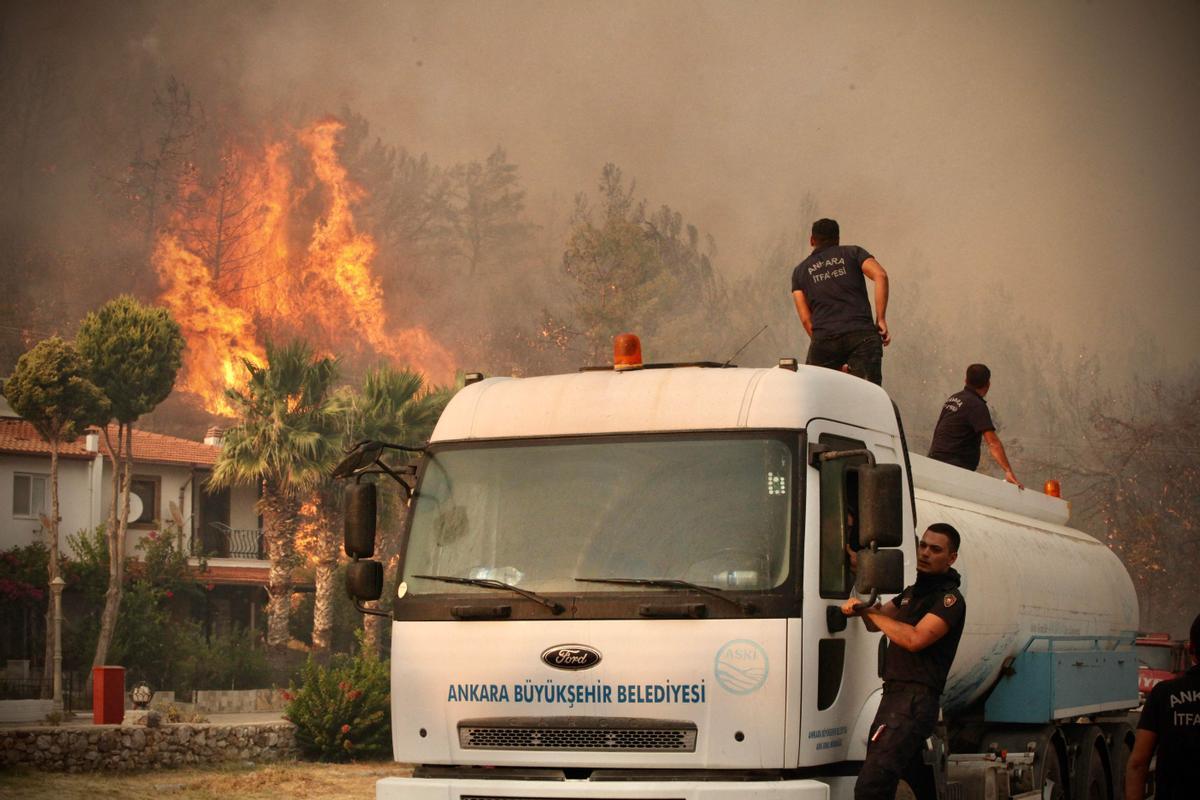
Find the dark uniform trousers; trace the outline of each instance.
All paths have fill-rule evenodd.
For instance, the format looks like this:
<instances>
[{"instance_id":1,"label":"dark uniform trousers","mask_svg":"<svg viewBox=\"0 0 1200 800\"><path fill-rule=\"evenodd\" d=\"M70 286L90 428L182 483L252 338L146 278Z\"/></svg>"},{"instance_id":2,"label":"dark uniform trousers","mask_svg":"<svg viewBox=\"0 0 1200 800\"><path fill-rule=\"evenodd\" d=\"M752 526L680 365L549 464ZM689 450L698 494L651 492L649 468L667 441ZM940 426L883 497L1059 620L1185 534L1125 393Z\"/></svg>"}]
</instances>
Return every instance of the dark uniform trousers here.
<instances>
[{"instance_id":1,"label":"dark uniform trousers","mask_svg":"<svg viewBox=\"0 0 1200 800\"><path fill-rule=\"evenodd\" d=\"M918 684L906 683L898 685L890 683L885 686L880 705L870 730L866 759L855 786L855 800L894 800L897 785L906 772L919 769L926 739L934 732L938 716L940 698L932 689Z\"/></svg>"},{"instance_id":2,"label":"dark uniform trousers","mask_svg":"<svg viewBox=\"0 0 1200 800\"><path fill-rule=\"evenodd\" d=\"M881 336L876 329L816 338L812 339L806 360L806 364L840 370L843 364L848 365L850 374L854 375L880 385L882 380L881 366L883 349Z\"/></svg>"}]
</instances>

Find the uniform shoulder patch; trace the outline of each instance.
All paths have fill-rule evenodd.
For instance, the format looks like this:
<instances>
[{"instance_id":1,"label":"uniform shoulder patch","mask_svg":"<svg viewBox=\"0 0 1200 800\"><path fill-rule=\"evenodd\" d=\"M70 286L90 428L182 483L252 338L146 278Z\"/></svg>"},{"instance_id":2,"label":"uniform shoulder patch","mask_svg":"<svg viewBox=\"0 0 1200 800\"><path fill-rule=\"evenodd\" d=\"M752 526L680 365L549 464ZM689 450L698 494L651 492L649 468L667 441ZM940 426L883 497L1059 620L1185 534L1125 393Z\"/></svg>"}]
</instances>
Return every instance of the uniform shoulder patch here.
<instances>
[{"instance_id":1,"label":"uniform shoulder patch","mask_svg":"<svg viewBox=\"0 0 1200 800\"><path fill-rule=\"evenodd\" d=\"M943 600L944 606L948 608L953 606L957 601L957 596L951 593L945 595Z\"/></svg>"}]
</instances>

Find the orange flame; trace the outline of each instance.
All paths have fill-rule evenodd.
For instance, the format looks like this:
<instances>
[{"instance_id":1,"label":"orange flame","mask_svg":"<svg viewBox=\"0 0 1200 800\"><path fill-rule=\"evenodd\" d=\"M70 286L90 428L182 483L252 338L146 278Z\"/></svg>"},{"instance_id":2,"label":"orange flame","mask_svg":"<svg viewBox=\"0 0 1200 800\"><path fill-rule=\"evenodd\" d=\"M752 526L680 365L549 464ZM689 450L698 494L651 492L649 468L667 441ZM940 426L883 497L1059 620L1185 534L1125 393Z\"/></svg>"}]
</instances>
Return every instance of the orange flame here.
<instances>
[{"instance_id":1,"label":"orange flame","mask_svg":"<svg viewBox=\"0 0 1200 800\"><path fill-rule=\"evenodd\" d=\"M315 500L310 500L301 504L299 515L295 525L295 543L296 551L305 559L305 563L309 566L315 566L320 560L322 548L322 536L327 537L331 535L322 531L320 523L319 509Z\"/></svg>"},{"instance_id":2,"label":"orange flame","mask_svg":"<svg viewBox=\"0 0 1200 800\"><path fill-rule=\"evenodd\" d=\"M336 352L372 353L424 373L432 380L444 382L453 377L454 363L450 353L422 327L397 328L388 324L381 287L371 268L377 247L372 237L356 228L353 207L365 193L351 181L335 150L343 124L332 118L318 121L289 138L269 143L258 152L231 148L223 159L223 172L216 182L203 186L196 175L189 176L179 190L184 200L157 242L153 260L163 288L161 298L181 324L188 343L179 388L198 396L208 411L226 416L234 415L224 389L245 385L244 360L262 366L266 352L262 343L268 335L301 335L320 349ZM293 169L298 146L304 157L298 171Z\"/></svg>"}]
</instances>

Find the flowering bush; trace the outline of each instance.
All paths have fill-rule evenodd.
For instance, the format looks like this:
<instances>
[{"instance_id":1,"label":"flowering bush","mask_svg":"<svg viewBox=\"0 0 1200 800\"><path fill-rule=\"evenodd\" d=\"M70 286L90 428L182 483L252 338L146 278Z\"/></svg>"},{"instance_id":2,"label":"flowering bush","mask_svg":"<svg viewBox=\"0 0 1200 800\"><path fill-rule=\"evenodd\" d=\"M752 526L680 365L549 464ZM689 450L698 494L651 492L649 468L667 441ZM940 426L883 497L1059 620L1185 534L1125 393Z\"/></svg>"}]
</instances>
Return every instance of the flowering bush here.
<instances>
[{"instance_id":1,"label":"flowering bush","mask_svg":"<svg viewBox=\"0 0 1200 800\"><path fill-rule=\"evenodd\" d=\"M37 604L45 597L44 591L38 587L26 582L0 577L0 598L7 602Z\"/></svg>"},{"instance_id":2,"label":"flowering bush","mask_svg":"<svg viewBox=\"0 0 1200 800\"><path fill-rule=\"evenodd\" d=\"M22 547L16 547L0 552L0 600L43 609L48 579L48 551L41 542Z\"/></svg>"},{"instance_id":3,"label":"flowering bush","mask_svg":"<svg viewBox=\"0 0 1200 800\"><path fill-rule=\"evenodd\" d=\"M389 702L389 673L387 663L367 653L356 657L336 655L328 666L322 666L310 658L303 669L301 686L284 694L287 703L285 716L297 726L297 742L304 754L321 761L347 761L352 759L389 757L391 753L391 733L387 715Z\"/></svg>"}]
</instances>

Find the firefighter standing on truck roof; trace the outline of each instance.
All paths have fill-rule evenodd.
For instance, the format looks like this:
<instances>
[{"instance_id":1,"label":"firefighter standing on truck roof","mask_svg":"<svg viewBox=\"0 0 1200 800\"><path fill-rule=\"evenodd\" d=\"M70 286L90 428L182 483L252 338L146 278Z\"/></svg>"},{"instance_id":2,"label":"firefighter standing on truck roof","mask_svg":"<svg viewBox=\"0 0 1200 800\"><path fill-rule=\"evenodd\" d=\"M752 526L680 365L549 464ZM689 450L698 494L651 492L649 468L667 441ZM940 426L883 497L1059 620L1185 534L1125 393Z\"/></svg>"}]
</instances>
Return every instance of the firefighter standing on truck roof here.
<instances>
[{"instance_id":1,"label":"firefighter standing on truck roof","mask_svg":"<svg viewBox=\"0 0 1200 800\"><path fill-rule=\"evenodd\" d=\"M953 567L961 539L956 529L945 523L934 523L924 532L918 547L917 581L888 603L862 609L859 599L851 597L841 609L848 616L861 615L869 628L876 627L889 639L883 670L883 697L869 731L867 755L855 786L855 800L893 800L898 783L912 768L920 766L923 746L937 724L941 695L963 631L966 609L959 588L961 577Z\"/></svg>"},{"instance_id":2,"label":"firefighter standing on truck roof","mask_svg":"<svg viewBox=\"0 0 1200 800\"><path fill-rule=\"evenodd\" d=\"M881 384L882 348L891 342L885 315L888 301L888 277L886 271L870 253L858 246L841 246L839 224L833 219L820 219L813 223L810 241L814 251L792 271L792 293L801 322L811 340L806 363L838 370L846 366L851 374ZM863 276L874 281L876 308L873 320Z\"/></svg>"}]
</instances>

